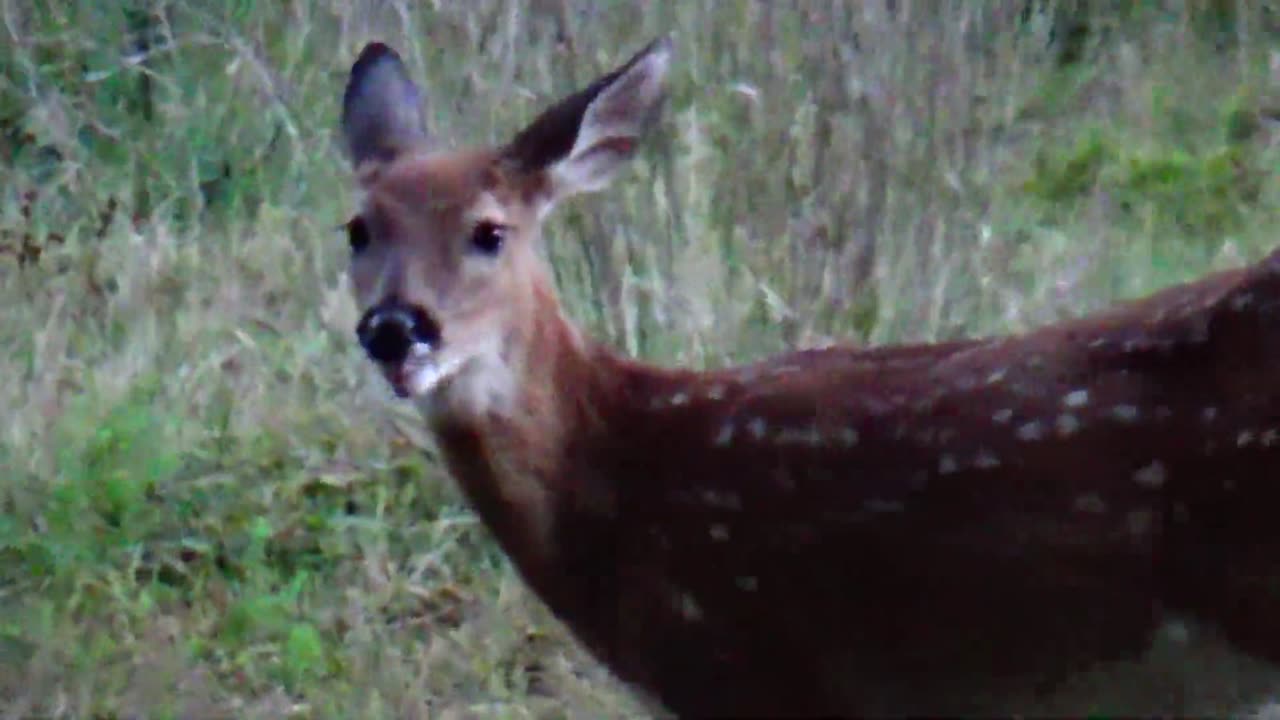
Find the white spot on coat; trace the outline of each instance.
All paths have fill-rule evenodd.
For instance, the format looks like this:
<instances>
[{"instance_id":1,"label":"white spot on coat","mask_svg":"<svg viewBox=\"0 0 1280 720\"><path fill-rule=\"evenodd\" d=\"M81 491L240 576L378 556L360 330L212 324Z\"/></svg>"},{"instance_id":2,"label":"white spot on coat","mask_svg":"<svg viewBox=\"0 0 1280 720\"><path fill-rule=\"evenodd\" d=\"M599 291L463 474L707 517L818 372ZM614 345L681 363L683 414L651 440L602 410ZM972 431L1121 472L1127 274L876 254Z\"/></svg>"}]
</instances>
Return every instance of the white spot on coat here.
<instances>
[{"instance_id":1,"label":"white spot on coat","mask_svg":"<svg viewBox=\"0 0 1280 720\"><path fill-rule=\"evenodd\" d=\"M1136 406L1128 404L1120 404L1112 407L1111 414L1116 420L1127 423L1131 423L1136 421L1139 415L1139 411Z\"/></svg>"},{"instance_id":2,"label":"white spot on coat","mask_svg":"<svg viewBox=\"0 0 1280 720\"><path fill-rule=\"evenodd\" d=\"M992 417L993 421L998 424L1006 424L1013 418L1013 410L1009 408L1004 408L995 412Z\"/></svg>"},{"instance_id":3,"label":"white spot on coat","mask_svg":"<svg viewBox=\"0 0 1280 720\"><path fill-rule=\"evenodd\" d=\"M859 440L859 433L855 428L849 427L843 427L838 429L836 434L839 444L846 448L850 448L856 446Z\"/></svg>"},{"instance_id":4,"label":"white spot on coat","mask_svg":"<svg viewBox=\"0 0 1280 720\"><path fill-rule=\"evenodd\" d=\"M945 454L940 457L938 465L938 471L940 475L945 475L957 472L959 468L957 461L951 454Z\"/></svg>"},{"instance_id":5,"label":"white spot on coat","mask_svg":"<svg viewBox=\"0 0 1280 720\"><path fill-rule=\"evenodd\" d=\"M718 447L725 447L729 445L733 438L735 430L732 422L726 422L721 428L714 440L714 445Z\"/></svg>"},{"instance_id":6,"label":"white spot on coat","mask_svg":"<svg viewBox=\"0 0 1280 720\"><path fill-rule=\"evenodd\" d=\"M1089 401L1089 391L1086 389L1080 389L1071 392L1063 397L1063 404L1068 407L1077 408L1086 406Z\"/></svg>"},{"instance_id":7,"label":"white spot on coat","mask_svg":"<svg viewBox=\"0 0 1280 720\"><path fill-rule=\"evenodd\" d=\"M808 445L812 447L819 447L822 443L822 437L816 426L811 425L801 428L784 428L778 432L774 441L781 445L796 444L801 444Z\"/></svg>"},{"instance_id":8,"label":"white spot on coat","mask_svg":"<svg viewBox=\"0 0 1280 720\"><path fill-rule=\"evenodd\" d=\"M677 610L684 619L689 622L696 622L702 620L703 616L703 610L692 595L686 592L680 592L677 601Z\"/></svg>"},{"instance_id":9,"label":"white spot on coat","mask_svg":"<svg viewBox=\"0 0 1280 720\"><path fill-rule=\"evenodd\" d=\"M1019 427L1016 432L1017 438L1023 441L1031 442L1043 438L1043 428L1038 421L1031 421Z\"/></svg>"},{"instance_id":10,"label":"white spot on coat","mask_svg":"<svg viewBox=\"0 0 1280 720\"><path fill-rule=\"evenodd\" d=\"M1136 510L1129 513L1127 517L1128 529L1131 534L1137 536L1143 536L1149 534L1154 524L1154 518L1152 513L1147 510Z\"/></svg>"},{"instance_id":11,"label":"white spot on coat","mask_svg":"<svg viewBox=\"0 0 1280 720\"><path fill-rule=\"evenodd\" d=\"M997 456L991 451L985 448L981 448L978 452L974 460L974 466L979 469L992 469L1000 466L1000 462Z\"/></svg>"},{"instance_id":12,"label":"white spot on coat","mask_svg":"<svg viewBox=\"0 0 1280 720\"><path fill-rule=\"evenodd\" d=\"M1133 477L1133 481L1139 485L1145 487L1155 489L1162 487L1166 480L1166 471L1164 465L1160 461L1156 460L1141 468L1134 473Z\"/></svg>"},{"instance_id":13,"label":"white spot on coat","mask_svg":"<svg viewBox=\"0 0 1280 720\"><path fill-rule=\"evenodd\" d=\"M811 425L806 432L805 440L810 447L815 448L820 448L823 444L823 435L816 425Z\"/></svg>"},{"instance_id":14,"label":"white spot on coat","mask_svg":"<svg viewBox=\"0 0 1280 720\"><path fill-rule=\"evenodd\" d=\"M1073 415L1065 412L1056 419L1056 430L1058 435L1063 438L1071 436L1080 429L1081 425L1080 421Z\"/></svg>"},{"instance_id":15,"label":"white spot on coat","mask_svg":"<svg viewBox=\"0 0 1280 720\"><path fill-rule=\"evenodd\" d=\"M1076 511L1089 514L1101 514L1106 512L1107 506L1101 496L1095 493L1091 493L1079 496L1075 500L1073 506Z\"/></svg>"},{"instance_id":16,"label":"white spot on coat","mask_svg":"<svg viewBox=\"0 0 1280 720\"><path fill-rule=\"evenodd\" d=\"M1172 619L1165 622L1160 629L1159 634L1167 639L1171 642L1180 645L1185 645L1190 642L1191 631L1186 622L1178 619Z\"/></svg>"},{"instance_id":17,"label":"white spot on coat","mask_svg":"<svg viewBox=\"0 0 1280 720\"><path fill-rule=\"evenodd\" d=\"M730 535L729 527L723 523L712 523L709 528L709 534L712 540L716 542L728 542Z\"/></svg>"},{"instance_id":18,"label":"white spot on coat","mask_svg":"<svg viewBox=\"0 0 1280 720\"><path fill-rule=\"evenodd\" d=\"M723 509L727 510L738 511L742 509L742 504L741 499L737 494L729 492L721 492L713 490L704 490L701 494L703 500L706 505L710 507Z\"/></svg>"}]
</instances>

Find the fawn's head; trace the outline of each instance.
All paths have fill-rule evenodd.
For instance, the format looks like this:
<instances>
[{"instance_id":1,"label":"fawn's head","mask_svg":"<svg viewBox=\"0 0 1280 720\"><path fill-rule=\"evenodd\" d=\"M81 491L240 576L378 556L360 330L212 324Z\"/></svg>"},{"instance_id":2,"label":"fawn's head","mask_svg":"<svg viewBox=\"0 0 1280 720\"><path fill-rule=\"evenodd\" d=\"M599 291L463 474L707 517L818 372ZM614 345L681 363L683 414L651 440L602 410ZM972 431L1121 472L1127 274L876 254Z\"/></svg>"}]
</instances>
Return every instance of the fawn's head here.
<instances>
[{"instance_id":1,"label":"fawn's head","mask_svg":"<svg viewBox=\"0 0 1280 720\"><path fill-rule=\"evenodd\" d=\"M554 204L569 195L603 188L618 168L635 153L637 141L661 104L670 55L669 42L658 39L622 66L549 108L504 146L449 150L426 132L421 95L396 52L379 42L366 46L352 68L343 99L342 126L346 146L365 197L361 209L347 225L351 249L350 278L361 316L355 332L362 346L400 397L426 397L436 406L468 401L483 407L502 399L528 357L527 339L548 286L537 252L541 221Z\"/></svg>"}]
</instances>

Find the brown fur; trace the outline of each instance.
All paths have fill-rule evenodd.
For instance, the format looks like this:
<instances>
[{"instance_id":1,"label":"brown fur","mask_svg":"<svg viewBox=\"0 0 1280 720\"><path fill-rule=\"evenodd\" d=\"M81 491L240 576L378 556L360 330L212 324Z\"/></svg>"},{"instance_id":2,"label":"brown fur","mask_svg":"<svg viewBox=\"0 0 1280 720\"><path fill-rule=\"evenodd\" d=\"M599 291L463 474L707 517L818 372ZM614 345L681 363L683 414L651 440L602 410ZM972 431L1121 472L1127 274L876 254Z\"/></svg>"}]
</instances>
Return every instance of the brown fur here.
<instances>
[{"instance_id":1,"label":"brown fur","mask_svg":"<svg viewBox=\"0 0 1280 720\"><path fill-rule=\"evenodd\" d=\"M514 394L491 405L472 405L446 385L428 413L451 473L531 587L608 667L682 716L1014 712L1002 699L1048 687L1081 668L1142 653L1166 612L1187 613L1213 626L1248 651L1280 660L1278 593L1280 477L1280 251L1251 268L1219 273L1098 314L1015 336L885 348L835 348L787 354L745 367L702 373L645 366L581 336L563 314L535 248L545 175L514 173L493 150L403 157L366 178L367 208L383 232L381 253L352 263L356 289L366 307L379 291L399 294L439 315L446 334L495 323ZM464 220L488 196L513 228L503 256L478 276L458 277Z\"/></svg>"}]
</instances>

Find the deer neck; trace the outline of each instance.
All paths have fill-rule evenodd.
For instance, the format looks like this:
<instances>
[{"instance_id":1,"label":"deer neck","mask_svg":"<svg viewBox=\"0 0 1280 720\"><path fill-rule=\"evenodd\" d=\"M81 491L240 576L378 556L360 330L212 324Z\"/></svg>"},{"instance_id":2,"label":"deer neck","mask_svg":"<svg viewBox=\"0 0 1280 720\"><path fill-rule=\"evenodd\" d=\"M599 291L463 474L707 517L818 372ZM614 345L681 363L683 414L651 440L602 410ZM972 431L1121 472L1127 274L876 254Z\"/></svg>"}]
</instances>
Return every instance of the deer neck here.
<instances>
[{"instance_id":1,"label":"deer neck","mask_svg":"<svg viewBox=\"0 0 1280 720\"><path fill-rule=\"evenodd\" d=\"M632 365L602 344L586 339L563 315L555 297L546 284L538 284L526 322L515 324L503 355L501 371L509 373L507 389L481 405L452 404L452 411L427 413L438 443L450 472L478 514L529 583L554 607L581 600L566 577L571 574L573 548L566 547L568 528L601 527L615 512L616 493L606 473L591 472L589 456L608 434L614 416L626 410L619 407Z\"/></svg>"}]
</instances>

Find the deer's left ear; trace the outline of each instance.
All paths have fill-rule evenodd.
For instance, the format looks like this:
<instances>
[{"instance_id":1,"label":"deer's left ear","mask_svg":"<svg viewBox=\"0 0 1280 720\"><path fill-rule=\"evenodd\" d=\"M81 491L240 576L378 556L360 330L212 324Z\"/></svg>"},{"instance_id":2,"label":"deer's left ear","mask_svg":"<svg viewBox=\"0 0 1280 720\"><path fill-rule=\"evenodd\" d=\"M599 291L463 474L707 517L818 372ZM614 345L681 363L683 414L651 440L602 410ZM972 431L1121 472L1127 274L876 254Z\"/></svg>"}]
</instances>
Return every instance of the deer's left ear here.
<instances>
[{"instance_id":1,"label":"deer's left ear","mask_svg":"<svg viewBox=\"0 0 1280 720\"><path fill-rule=\"evenodd\" d=\"M660 110L666 95L666 80L672 52L669 39L661 38L648 45L622 66L598 79L582 90L565 98L545 111L515 137L503 150L503 159L522 174L538 174L538 184L547 194L546 201L550 204L575 193L596 191L605 187L619 168L636 153L638 141Z\"/></svg>"}]
</instances>

